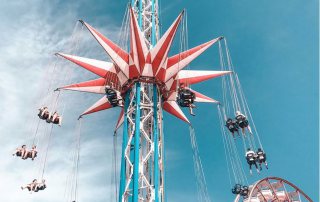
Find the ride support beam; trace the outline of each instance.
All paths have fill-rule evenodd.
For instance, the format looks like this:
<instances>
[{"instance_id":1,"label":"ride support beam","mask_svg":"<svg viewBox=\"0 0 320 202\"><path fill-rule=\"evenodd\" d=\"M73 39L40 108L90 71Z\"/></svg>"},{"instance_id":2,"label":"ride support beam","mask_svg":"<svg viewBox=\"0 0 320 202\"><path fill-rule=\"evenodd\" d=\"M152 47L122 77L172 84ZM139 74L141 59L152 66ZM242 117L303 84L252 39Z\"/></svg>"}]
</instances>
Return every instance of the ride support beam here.
<instances>
[{"instance_id":1,"label":"ride support beam","mask_svg":"<svg viewBox=\"0 0 320 202\"><path fill-rule=\"evenodd\" d=\"M142 29L143 25L142 22L143 24L142 16L143 18L142 14L143 16L143 6L142 8L143 4L142 6L142 0L139 0L139 8L138 21L140 29Z\"/></svg>"},{"instance_id":2,"label":"ride support beam","mask_svg":"<svg viewBox=\"0 0 320 202\"><path fill-rule=\"evenodd\" d=\"M126 170L125 155L125 151L128 140L128 129L127 131L128 125L128 119L127 117L128 113L127 113L129 105L130 99L130 91L129 89L126 93L125 100L124 112L123 133L122 149L121 162L120 179L119 198L119 202L121 202L125 188Z\"/></svg>"},{"instance_id":3,"label":"ride support beam","mask_svg":"<svg viewBox=\"0 0 320 202\"><path fill-rule=\"evenodd\" d=\"M135 124L134 143L134 163L133 182L133 202L138 202L139 198L139 153L140 147L139 149L140 141L140 108L141 90L140 86L141 84L142 83L138 82L136 84L136 98L135 103L136 101L135 118Z\"/></svg>"},{"instance_id":4,"label":"ride support beam","mask_svg":"<svg viewBox=\"0 0 320 202\"><path fill-rule=\"evenodd\" d=\"M156 17L155 14L156 16L155 9L155 0L152 0L152 24L151 39L151 43L152 47L154 47L156 43L156 28L155 21Z\"/></svg>"},{"instance_id":5,"label":"ride support beam","mask_svg":"<svg viewBox=\"0 0 320 202\"><path fill-rule=\"evenodd\" d=\"M153 123L154 141L154 174L155 198L155 202L159 202L159 149L158 126L158 102L158 94L157 85L155 84L153 84L153 102L154 106L153 115L154 115L153 119L154 119Z\"/></svg>"}]
</instances>

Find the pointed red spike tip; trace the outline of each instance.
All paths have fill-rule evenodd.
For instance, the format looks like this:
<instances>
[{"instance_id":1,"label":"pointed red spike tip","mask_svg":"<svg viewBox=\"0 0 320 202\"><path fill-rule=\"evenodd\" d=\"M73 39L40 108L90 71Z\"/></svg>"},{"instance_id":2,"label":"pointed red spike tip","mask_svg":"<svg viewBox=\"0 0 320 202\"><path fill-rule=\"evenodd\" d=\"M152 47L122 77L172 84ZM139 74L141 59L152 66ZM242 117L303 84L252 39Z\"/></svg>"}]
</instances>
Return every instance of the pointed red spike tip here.
<instances>
[{"instance_id":1,"label":"pointed red spike tip","mask_svg":"<svg viewBox=\"0 0 320 202\"><path fill-rule=\"evenodd\" d=\"M157 43L155 47L151 50L151 54L152 68L155 76L157 76L160 70L160 69L164 64L167 59L172 43L173 40L176 34L178 28L181 22L182 17L184 12L182 11L176 19L165 33Z\"/></svg>"}]
</instances>

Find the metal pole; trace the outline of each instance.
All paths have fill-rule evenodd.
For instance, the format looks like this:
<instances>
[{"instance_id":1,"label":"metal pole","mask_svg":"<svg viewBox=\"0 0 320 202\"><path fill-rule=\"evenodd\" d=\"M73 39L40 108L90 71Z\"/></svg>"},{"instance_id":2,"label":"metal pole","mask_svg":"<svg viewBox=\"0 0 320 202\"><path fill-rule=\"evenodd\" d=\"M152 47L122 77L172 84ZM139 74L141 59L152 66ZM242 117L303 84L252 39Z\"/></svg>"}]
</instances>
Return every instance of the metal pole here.
<instances>
[{"instance_id":1,"label":"metal pole","mask_svg":"<svg viewBox=\"0 0 320 202\"><path fill-rule=\"evenodd\" d=\"M136 85L136 107L135 112L136 110L135 117L135 125L134 144L134 164L133 183L133 202L138 202L139 197L139 157L140 133L140 95L141 93L140 84L141 86L140 82L137 82Z\"/></svg>"},{"instance_id":2,"label":"metal pole","mask_svg":"<svg viewBox=\"0 0 320 202\"><path fill-rule=\"evenodd\" d=\"M152 28L151 37L151 41L152 47L154 47L156 43L156 32L155 17L155 0L152 0Z\"/></svg>"},{"instance_id":3,"label":"metal pole","mask_svg":"<svg viewBox=\"0 0 320 202\"><path fill-rule=\"evenodd\" d=\"M122 201L123 193L125 189L126 170L125 155L125 149L127 144L128 134L128 129L127 131L128 125L127 112L130 100L130 90L128 90L126 94L125 100L124 113L123 132L122 152L121 164L120 179L119 202L121 202Z\"/></svg>"},{"instance_id":4,"label":"metal pole","mask_svg":"<svg viewBox=\"0 0 320 202\"><path fill-rule=\"evenodd\" d=\"M153 111L154 119L153 123L154 127L154 174L155 198L155 202L159 202L159 150L158 152L159 148L158 143L159 142L158 133L158 97L157 95L158 93L156 84L153 84L153 99L154 109Z\"/></svg>"},{"instance_id":5,"label":"metal pole","mask_svg":"<svg viewBox=\"0 0 320 202\"><path fill-rule=\"evenodd\" d=\"M142 11L143 13L142 6L142 0L139 0L139 11L138 20L140 29L143 30L142 26L143 27L142 21L143 23L142 18Z\"/></svg>"}]
</instances>

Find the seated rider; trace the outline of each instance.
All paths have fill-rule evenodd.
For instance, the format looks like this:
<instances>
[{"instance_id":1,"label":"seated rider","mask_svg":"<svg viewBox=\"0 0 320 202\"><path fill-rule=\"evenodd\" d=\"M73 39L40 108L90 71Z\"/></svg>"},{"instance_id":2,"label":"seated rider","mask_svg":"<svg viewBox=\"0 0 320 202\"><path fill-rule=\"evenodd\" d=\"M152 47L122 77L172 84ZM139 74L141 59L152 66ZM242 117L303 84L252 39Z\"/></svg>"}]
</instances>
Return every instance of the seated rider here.
<instances>
[{"instance_id":1,"label":"seated rider","mask_svg":"<svg viewBox=\"0 0 320 202\"><path fill-rule=\"evenodd\" d=\"M179 91L178 92L178 104L182 107L188 107L189 109L190 114L193 116L195 116L195 114L193 112L193 108L197 108L196 107L194 104L195 97L195 93L191 91L192 90L186 88L180 87Z\"/></svg>"},{"instance_id":2,"label":"seated rider","mask_svg":"<svg viewBox=\"0 0 320 202\"><path fill-rule=\"evenodd\" d=\"M39 111L38 115L40 119L44 119L44 120L49 118L50 114L50 113L47 107L41 107L39 110Z\"/></svg>"},{"instance_id":3,"label":"seated rider","mask_svg":"<svg viewBox=\"0 0 320 202\"><path fill-rule=\"evenodd\" d=\"M18 147L13 154L14 157L15 155L19 157L23 157L25 155L26 151L26 145L22 145L19 149Z\"/></svg>"},{"instance_id":4,"label":"seated rider","mask_svg":"<svg viewBox=\"0 0 320 202\"><path fill-rule=\"evenodd\" d=\"M255 165L257 172L260 173L260 171L258 169L256 161L256 155L254 151L253 151L249 148L248 147L246 154L245 154L247 162L249 164L250 172L251 176L252 174L252 165Z\"/></svg>"},{"instance_id":5,"label":"seated rider","mask_svg":"<svg viewBox=\"0 0 320 202\"><path fill-rule=\"evenodd\" d=\"M58 124L60 127L62 122L62 117L55 111L50 117L50 119L47 119L48 124L49 123Z\"/></svg>"},{"instance_id":6,"label":"seated rider","mask_svg":"<svg viewBox=\"0 0 320 202\"><path fill-rule=\"evenodd\" d=\"M37 152L36 147L37 146L33 145L31 150L25 153L25 154L22 158L24 159L31 158L33 161L36 156L37 156Z\"/></svg>"},{"instance_id":7,"label":"seated rider","mask_svg":"<svg viewBox=\"0 0 320 202\"><path fill-rule=\"evenodd\" d=\"M232 193L236 195L240 194L241 192L242 186L239 184L235 184L235 185L232 189Z\"/></svg>"},{"instance_id":8,"label":"seated rider","mask_svg":"<svg viewBox=\"0 0 320 202\"><path fill-rule=\"evenodd\" d=\"M235 116L236 121L240 128L242 128L242 133L245 134L245 128L247 128L250 134L252 134L251 127L250 129L249 123L245 115L243 115L240 111L236 111L236 118Z\"/></svg>"},{"instance_id":9,"label":"seated rider","mask_svg":"<svg viewBox=\"0 0 320 202\"><path fill-rule=\"evenodd\" d=\"M43 190L47 188L45 187L47 187L44 179L42 179L41 183L37 183L35 188L34 192L42 191Z\"/></svg>"},{"instance_id":10,"label":"seated rider","mask_svg":"<svg viewBox=\"0 0 320 202\"><path fill-rule=\"evenodd\" d=\"M226 125L225 125L232 134L233 138L235 138L234 134L236 131L239 136L239 127L236 121L235 121L230 118L228 118L226 122Z\"/></svg>"},{"instance_id":11,"label":"seated rider","mask_svg":"<svg viewBox=\"0 0 320 202\"><path fill-rule=\"evenodd\" d=\"M248 195L249 191L249 190L248 186L242 186L240 193L241 196L246 197Z\"/></svg>"},{"instance_id":12,"label":"seated rider","mask_svg":"<svg viewBox=\"0 0 320 202\"><path fill-rule=\"evenodd\" d=\"M107 98L110 103L113 107L119 106L122 107L123 105L123 99L122 99L120 91L116 90L113 87L112 89L112 85L110 86L111 85L106 85L105 89L106 95Z\"/></svg>"},{"instance_id":13,"label":"seated rider","mask_svg":"<svg viewBox=\"0 0 320 202\"><path fill-rule=\"evenodd\" d=\"M25 187L21 186L22 191L23 190L27 188L29 192L35 191L35 189L37 185L37 181L35 178L31 183L26 185Z\"/></svg>"},{"instance_id":14,"label":"seated rider","mask_svg":"<svg viewBox=\"0 0 320 202\"><path fill-rule=\"evenodd\" d=\"M266 167L266 169L268 169L268 165L266 159L266 155L264 151L260 148L259 147L257 153L256 151L257 156L257 160L259 164L260 170L262 170L262 168L261 164L264 163Z\"/></svg>"}]
</instances>

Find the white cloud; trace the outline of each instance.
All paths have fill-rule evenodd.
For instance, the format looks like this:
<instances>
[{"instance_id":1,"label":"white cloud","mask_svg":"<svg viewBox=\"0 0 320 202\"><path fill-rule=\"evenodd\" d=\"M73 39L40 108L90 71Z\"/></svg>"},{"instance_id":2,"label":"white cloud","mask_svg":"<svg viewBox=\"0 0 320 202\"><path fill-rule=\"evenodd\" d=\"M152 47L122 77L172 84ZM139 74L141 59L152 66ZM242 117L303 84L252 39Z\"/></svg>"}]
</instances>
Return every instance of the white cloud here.
<instances>
[{"instance_id":1,"label":"white cloud","mask_svg":"<svg viewBox=\"0 0 320 202\"><path fill-rule=\"evenodd\" d=\"M69 49L66 45L71 34L75 20L78 16L72 8L72 3L64 3L63 8L53 1L45 1L35 0L33 1L10 1L0 4L0 15L4 29L0 34L1 39L0 46L0 92L1 96L0 103L0 138L2 145L0 149L1 156L0 177L1 181L0 186L1 193L0 201L7 202L23 201L28 202L60 201L64 199L65 181L71 167L69 157L72 150L71 146L74 140L74 128L77 116L84 110L96 101L101 96L67 92L62 95L63 102L66 106L63 127L54 129L45 172L48 188L42 192L30 194L20 189L21 185L31 182L33 178L38 176L41 160L46 143L46 137L42 135L45 123L41 124L39 134L40 142L39 147L40 151L39 156L34 162L22 160L11 156L11 152L20 145L26 143L30 146L37 121L36 113L39 106L39 95L44 92L52 76L62 77L68 71L72 81L80 81L95 78L95 76L59 59L59 71L56 75L46 74L50 64L54 59L53 52ZM81 201L106 201L111 195L110 179L112 172L111 168L112 150L112 133L117 117L118 110L113 109L84 119L82 138L79 196ZM83 49L77 52L83 56L101 59L107 59L102 49L88 33L84 30L80 37ZM101 32L114 39L119 28L109 23L107 27L98 27ZM59 82L55 82L54 87Z\"/></svg>"}]
</instances>

